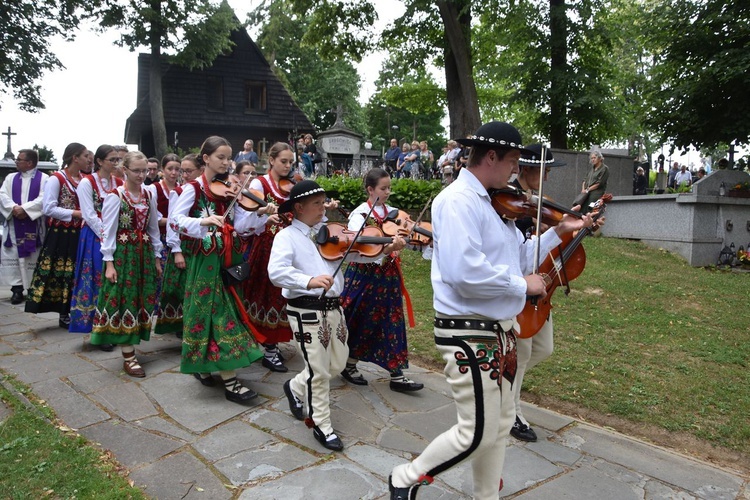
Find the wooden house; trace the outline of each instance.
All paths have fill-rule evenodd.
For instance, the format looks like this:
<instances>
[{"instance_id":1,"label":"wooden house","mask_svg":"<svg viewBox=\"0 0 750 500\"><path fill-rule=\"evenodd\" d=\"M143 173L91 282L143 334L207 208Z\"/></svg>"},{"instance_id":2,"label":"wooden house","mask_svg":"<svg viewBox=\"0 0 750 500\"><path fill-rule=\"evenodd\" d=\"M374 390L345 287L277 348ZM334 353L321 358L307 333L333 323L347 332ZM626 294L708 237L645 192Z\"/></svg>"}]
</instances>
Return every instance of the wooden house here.
<instances>
[{"instance_id":1,"label":"wooden house","mask_svg":"<svg viewBox=\"0 0 750 500\"><path fill-rule=\"evenodd\" d=\"M180 149L185 150L200 146L206 137L218 134L228 139L232 145L234 155L241 151L245 140L253 139L256 151L261 157L275 141L288 142L291 133L313 133L313 126L274 73L259 48L244 28L230 33L234 46L231 54L219 56L210 67L194 71L162 61L163 87L163 104L168 144L173 147L176 132ZM140 53L138 60L137 107L126 121L125 143L137 145L148 156L155 154L149 103L149 68L150 54Z\"/></svg>"}]
</instances>

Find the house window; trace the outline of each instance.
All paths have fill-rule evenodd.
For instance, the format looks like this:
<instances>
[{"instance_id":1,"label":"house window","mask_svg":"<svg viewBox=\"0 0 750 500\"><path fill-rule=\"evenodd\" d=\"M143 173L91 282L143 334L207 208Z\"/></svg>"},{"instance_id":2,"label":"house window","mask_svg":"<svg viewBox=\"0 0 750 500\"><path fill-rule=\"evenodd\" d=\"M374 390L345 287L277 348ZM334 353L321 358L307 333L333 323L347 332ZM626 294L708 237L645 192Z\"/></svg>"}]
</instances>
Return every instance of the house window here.
<instances>
[{"instance_id":1,"label":"house window","mask_svg":"<svg viewBox=\"0 0 750 500\"><path fill-rule=\"evenodd\" d=\"M207 93L206 97L207 101L207 109L213 111L224 111L224 103L223 80L221 77L209 76L207 79L207 85L206 87Z\"/></svg>"},{"instance_id":2,"label":"house window","mask_svg":"<svg viewBox=\"0 0 750 500\"><path fill-rule=\"evenodd\" d=\"M245 111L250 113L265 112L267 108L266 93L266 84L262 82L245 81Z\"/></svg>"}]
</instances>

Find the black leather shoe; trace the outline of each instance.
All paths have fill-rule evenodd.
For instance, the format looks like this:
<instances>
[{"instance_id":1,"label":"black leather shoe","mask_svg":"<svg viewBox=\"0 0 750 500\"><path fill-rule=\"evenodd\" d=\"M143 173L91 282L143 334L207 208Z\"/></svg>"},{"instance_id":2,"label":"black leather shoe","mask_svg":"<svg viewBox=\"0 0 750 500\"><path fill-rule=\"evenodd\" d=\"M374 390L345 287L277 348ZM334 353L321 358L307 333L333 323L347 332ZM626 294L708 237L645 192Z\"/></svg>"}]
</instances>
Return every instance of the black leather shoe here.
<instances>
[{"instance_id":1,"label":"black leather shoe","mask_svg":"<svg viewBox=\"0 0 750 500\"><path fill-rule=\"evenodd\" d=\"M404 487L402 488L393 486L392 481L392 477L393 476L389 475L388 482L391 500L411 500L416 499L416 493L418 486Z\"/></svg>"},{"instance_id":2,"label":"black leather shoe","mask_svg":"<svg viewBox=\"0 0 750 500\"><path fill-rule=\"evenodd\" d=\"M201 377L199 373L194 373L193 376L200 381L202 385L209 387L212 387L216 385L216 383L215 379L211 376L210 376L206 378Z\"/></svg>"},{"instance_id":3,"label":"black leather shoe","mask_svg":"<svg viewBox=\"0 0 750 500\"><path fill-rule=\"evenodd\" d=\"M511 429L510 434L515 438L522 441L529 442L537 442L537 436L534 430L529 426L522 423L517 416L515 423Z\"/></svg>"},{"instance_id":4,"label":"black leather shoe","mask_svg":"<svg viewBox=\"0 0 750 500\"><path fill-rule=\"evenodd\" d=\"M114 344L102 344L98 346L101 351L108 352L112 352L114 349Z\"/></svg>"},{"instance_id":5,"label":"black leather shoe","mask_svg":"<svg viewBox=\"0 0 750 500\"><path fill-rule=\"evenodd\" d=\"M303 406L301 402L294 394L291 389L290 384L290 380L287 380L283 386L284 391L288 400L290 411L296 419L301 421L304 420L304 413Z\"/></svg>"},{"instance_id":6,"label":"black leather shoe","mask_svg":"<svg viewBox=\"0 0 750 500\"><path fill-rule=\"evenodd\" d=\"M269 359L269 358L264 357L262 361L262 366L263 366L274 372L286 373L288 369L282 362L277 353L273 358Z\"/></svg>"},{"instance_id":7,"label":"black leather shoe","mask_svg":"<svg viewBox=\"0 0 750 500\"><path fill-rule=\"evenodd\" d=\"M405 378L401 381L390 381L390 389L397 392L412 392L421 390L425 386L421 383L415 382L408 379L409 378Z\"/></svg>"},{"instance_id":8,"label":"black leather shoe","mask_svg":"<svg viewBox=\"0 0 750 500\"><path fill-rule=\"evenodd\" d=\"M355 385L365 386L368 385L368 381L359 373L356 377L352 376L346 369L341 372L341 376L347 381Z\"/></svg>"},{"instance_id":9,"label":"black leather shoe","mask_svg":"<svg viewBox=\"0 0 750 500\"><path fill-rule=\"evenodd\" d=\"M71 320L69 315L62 315L62 313L59 317L59 327L68 330L70 325Z\"/></svg>"},{"instance_id":10,"label":"black leather shoe","mask_svg":"<svg viewBox=\"0 0 750 500\"><path fill-rule=\"evenodd\" d=\"M11 304L16 305L23 303L25 299L22 291L14 291L12 292L11 301L10 299Z\"/></svg>"},{"instance_id":11,"label":"black leather shoe","mask_svg":"<svg viewBox=\"0 0 750 500\"><path fill-rule=\"evenodd\" d=\"M245 403L253 399L257 398L258 394L254 391L250 389L245 387L248 390L243 393L238 392L243 386L238 382L240 381L235 381L233 387L232 385L232 390L225 388L225 395L226 399L232 402L239 403Z\"/></svg>"},{"instance_id":12,"label":"black leather shoe","mask_svg":"<svg viewBox=\"0 0 750 500\"><path fill-rule=\"evenodd\" d=\"M329 438L323 434L323 433L317 426L313 427L313 432L315 439L321 443L325 448L335 451L343 451L343 444L340 439L336 436L332 438Z\"/></svg>"}]
</instances>

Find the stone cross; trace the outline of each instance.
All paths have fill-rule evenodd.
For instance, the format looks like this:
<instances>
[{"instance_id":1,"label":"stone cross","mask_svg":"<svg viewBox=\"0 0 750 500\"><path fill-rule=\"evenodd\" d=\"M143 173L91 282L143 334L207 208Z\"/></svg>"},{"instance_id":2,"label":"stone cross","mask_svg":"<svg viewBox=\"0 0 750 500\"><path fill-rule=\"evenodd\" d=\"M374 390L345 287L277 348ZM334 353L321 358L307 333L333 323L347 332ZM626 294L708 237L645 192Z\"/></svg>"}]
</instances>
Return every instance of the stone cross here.
<instances>
[{"instance_id":1,"label":"stone cross","mask_svg":"<svg viewBox=\"0 0 750 500\"><path fill-rule=\"evenodd\" d=\"M262 140L258 141L258 143L261 148L261 155L263 155L266 153L266 149L268 142L268 140L264 137L263 136Z\"/></svg>"},{"instance_id":2,"label":"stone cross","mask_svg":"<svg viewBox=\"0 0 750 500\"><path fill-rule=\"evenodd\" d=\"M335 122L333 127L344 127L343 116L344 112L343 111L343 105L340 103L338 103L335 111L336 117Z\"/></svg>"},{"instance_id":3,"label":"stone cross","mask_svg":"<svg viewBox=\"0 0 750 500\"><path fill-rule=\"evenodd\" d=\"M11 143L11 136L17 135L18 134L11 131L11 127L9 125L7 132L3 132L2 135L6 135L7 137L7 150L4 156L4 159L15 159L15 157L12 150Z\"/></svg>"}]
</instances>

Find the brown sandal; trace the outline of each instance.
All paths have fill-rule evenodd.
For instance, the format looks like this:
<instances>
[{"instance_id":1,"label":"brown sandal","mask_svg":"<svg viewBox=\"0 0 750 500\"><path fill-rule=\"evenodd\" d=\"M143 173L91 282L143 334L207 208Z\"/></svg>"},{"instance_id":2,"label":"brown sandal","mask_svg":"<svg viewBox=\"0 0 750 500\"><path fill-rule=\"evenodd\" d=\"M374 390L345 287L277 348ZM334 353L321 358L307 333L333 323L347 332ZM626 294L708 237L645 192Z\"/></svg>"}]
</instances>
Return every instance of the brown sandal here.
<instances>
[{"instance_id":1,"label":"brown sandal","mask_svg":"<svg viewBox=\"0 0 750 500\"><path fill-rule=\"evenodd\" d=\"M134 355L129 358L125 358L123 368L126 373L132 377L139 378L143 378L146 376L145 372L138 362Z\"/></svg>"}]
</instances>

